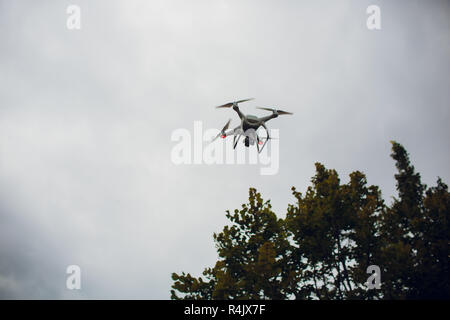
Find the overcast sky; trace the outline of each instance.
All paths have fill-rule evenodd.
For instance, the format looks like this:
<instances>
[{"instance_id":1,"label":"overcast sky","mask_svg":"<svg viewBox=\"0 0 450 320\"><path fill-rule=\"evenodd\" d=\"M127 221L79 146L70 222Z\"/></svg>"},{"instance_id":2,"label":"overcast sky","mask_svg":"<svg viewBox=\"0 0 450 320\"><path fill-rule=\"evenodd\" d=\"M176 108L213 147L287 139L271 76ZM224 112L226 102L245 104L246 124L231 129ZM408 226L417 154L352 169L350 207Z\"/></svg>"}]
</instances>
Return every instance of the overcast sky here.
<instances>
[{"instance_id":1,"label":"overcast sky","mask_svg":"<svg viewBox=\"0 0 450 320\"><path fill-rule=\"evenodd\" d=\"M449 183L450 6L448 1L288 1L186 0L137 1L0 1L0 298L125 298L166 299L170 297L171 273L185 271L197 276L207 267L212 267L217 258L212 236L226 225L225 210L238 208L248 199L248 187L256 187L265 200L270 198L277 215L284 217L288 204L295 202L290 190L293 185L304 192L314 174L314 162L320 162L337 170L344 184L350 172L361 169L370 183L380 186L387 203L395 196L394 163L390 156L390 139L404 144L426 185L434 185L438 175ZM260 115L268 114L254 106L273 106L295 113L271 121L268 127L279 130L279 171L276 175L262 176L259 165L175 165L171 160L171 150L177 144L170 139L175 129L184 128L193 131L195 121L202 121L204 129L221 128L230 117L236 126L239 118L230 110L213 108L220 104L250 97L257 98L242 105L242 112ZM66 288L66 266L74 264L82 268L82 289L71 291ZM68 30L66 9L71 3L81 7L81 30ZM381 8L381 30L368 30L366 8L373 3Z\"/></svg>"}]
</instances>

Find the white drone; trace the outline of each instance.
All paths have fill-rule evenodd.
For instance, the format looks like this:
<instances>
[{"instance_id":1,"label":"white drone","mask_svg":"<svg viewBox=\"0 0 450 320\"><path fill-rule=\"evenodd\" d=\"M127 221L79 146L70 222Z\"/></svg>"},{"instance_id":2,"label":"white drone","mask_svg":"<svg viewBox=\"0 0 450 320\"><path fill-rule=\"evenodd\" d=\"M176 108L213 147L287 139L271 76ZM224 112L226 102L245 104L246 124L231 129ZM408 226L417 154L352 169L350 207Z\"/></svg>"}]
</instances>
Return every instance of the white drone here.
<instances>
[{"instance_id":1,"label":"white drone","mask_svg":"<svg viewBox=\"0 0 450 320\"><path fill-rule=\"evenodd\" d=\"M270 120L276 118L280 115L293 114L285 111L272 108L264 108L260 107L257 109L272 111L271 115L263 117L259 117L252 115L244 115L240 110L238 106L239 103L245 102L254 99L251 98L228 103L215 108L228 108L232 107L234 111L236 111L241 121L240 125L233 129L228 130L231 120L230 118L221 131L211 142L216 140L218 137L225 138L228 136L233 135L233 148L235 148L241 136L245 136L244 143L246 147L253 145L257 142L257 148L259 153L261 152L270 138L268 130L265 123ZM266 130L267 136L264 138L260 138L256 132L261 125ZM263 144L262 140L266 140Z\"/></svg>"}]
</instances>

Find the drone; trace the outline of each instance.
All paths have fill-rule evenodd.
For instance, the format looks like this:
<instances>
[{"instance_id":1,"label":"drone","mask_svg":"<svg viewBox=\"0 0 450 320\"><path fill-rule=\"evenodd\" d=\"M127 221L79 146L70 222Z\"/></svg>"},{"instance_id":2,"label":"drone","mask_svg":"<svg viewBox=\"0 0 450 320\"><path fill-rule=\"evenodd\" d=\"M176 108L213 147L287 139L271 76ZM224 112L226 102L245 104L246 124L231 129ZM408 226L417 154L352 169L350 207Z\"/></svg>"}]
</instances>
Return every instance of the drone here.
<instances>
[{"instance_id":1,"label":"drone","mask_svg":"<svg viewBox=\"0 0 450 320\"><path fill-rule=\"evenodd\" d=\"M228 129L232 120L230 118L228 121L220 132L211 142L215 141L216 139L220 137L224 139L229 136L233 135L233 149L235 149L241 137L245 137L243 141L246 147L256 144L258 153L261 153L269 139L273 139L269 136L269 132L266 126L266 122L272 119L276 118L280 115L292 115L293 113L273 108L258 107L256 108L272 112L272 114L264 117L259 117L252 115L244 115L240 110L238 104L248 101L253 100L253 97L248 99L240 100L234 102L230 102L216 107L217 108L232 108L238 115L241 121L240 125L233 129ZM267 136L265 137L258 137L257 131L261 126L265 129Z\"/></svg>"}]
</instances>

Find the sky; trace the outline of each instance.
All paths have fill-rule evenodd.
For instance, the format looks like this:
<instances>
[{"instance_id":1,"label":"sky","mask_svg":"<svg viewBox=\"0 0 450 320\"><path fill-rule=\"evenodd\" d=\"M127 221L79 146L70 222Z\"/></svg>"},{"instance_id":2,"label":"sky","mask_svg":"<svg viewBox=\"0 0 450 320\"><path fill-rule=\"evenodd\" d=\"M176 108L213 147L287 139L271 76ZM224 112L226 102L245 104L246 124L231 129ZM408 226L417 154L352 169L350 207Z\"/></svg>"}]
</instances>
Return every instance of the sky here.
<instances>
[{"instance_id":1,"label":"sky","mask_svg":"<svg viewBox=\"0 0 450 320\"><path fill-rule=\"evenodd\" d=\"M434 186L438 176L449 183L450 93L450 5L448 1L386 1L202 0L64 1L0 0L0 299L170 299L171 273L185 271L197 276L218 259L212 236L228 224L224 211L239 208L248 198L248 187L254 187L271 202L277 215L284 218L288 204L294 203L291 186L305 192L315 171L315 161L337 170L343 184L353 170L365 172L369 184L379 185L388 204L395 195L395 165L390 156L390 139L403 143L424 183ZM201 121L204 129L221 128L230 117L237 126L238 116L230 109L214 109L219 104L252 97L256 99L240 105L243 112L261 116L269 114L255 106L272 106L295 113L268 122L268 128L279 130L279 169L274 175L260 175L261 164L175 164L171 153L177 143L170 138L175 130L186 129L193 134L195 121ZM81 290L67 290L67 266L78 265L81 270ZM381 30L369 30L366 25L368 5L380 6ZM81 29L67 29L68 5L80 6Z\"/></svg>"}]
</instances>

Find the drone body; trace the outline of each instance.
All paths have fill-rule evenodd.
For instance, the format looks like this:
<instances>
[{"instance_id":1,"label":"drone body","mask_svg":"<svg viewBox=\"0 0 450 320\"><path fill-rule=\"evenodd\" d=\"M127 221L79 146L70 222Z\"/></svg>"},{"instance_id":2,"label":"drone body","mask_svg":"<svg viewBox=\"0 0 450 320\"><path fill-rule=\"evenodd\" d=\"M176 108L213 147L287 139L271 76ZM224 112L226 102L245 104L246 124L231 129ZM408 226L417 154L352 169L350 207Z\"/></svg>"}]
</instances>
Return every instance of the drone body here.
<instances>
[{"instance_id":1,"label":"drone body","mask_svg":"<svg viewBox=\"0 0 450 320\"><path fill-rule=\"evenodd\" d=\"M244 115L240 110L238 104L253 99L244 99L219 106L216 108L228 108L232 107L233 109L238 115L241 121L240 125L233 129L228 129L231 119L227 122L221 131L213 140L213 141L219 137L224 138L233 134L233 148L235 148L241 136L245 136L244 143L246 147L257 143L258 152L261 152L269 139L270 139L269 132L266 126L266 122L272 119L276 118L280 115L289 114L293 114L282 110L278 110L271 108L258 108L269 111L272 111L272 114L264 117L259 117L252 115ZM261 126L266 130L267 136L264 138L260 138L257 133L257 131ZM263 144L262 140L266 140ZM261 143L262 147L260 148Z\"/></svg>"}]
</instances>

